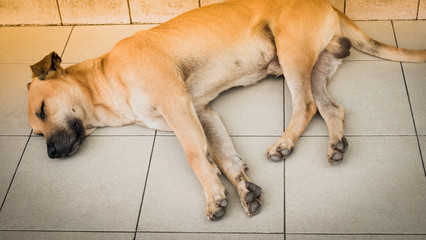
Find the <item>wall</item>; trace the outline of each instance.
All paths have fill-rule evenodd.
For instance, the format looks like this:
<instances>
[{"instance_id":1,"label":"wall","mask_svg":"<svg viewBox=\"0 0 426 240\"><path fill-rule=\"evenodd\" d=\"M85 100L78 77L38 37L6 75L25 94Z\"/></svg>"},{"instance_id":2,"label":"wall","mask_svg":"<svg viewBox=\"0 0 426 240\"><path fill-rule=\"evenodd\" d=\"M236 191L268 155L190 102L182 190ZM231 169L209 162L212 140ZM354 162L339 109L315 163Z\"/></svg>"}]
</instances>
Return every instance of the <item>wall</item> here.
<instances>
[{"instance_id":1,"label":"wall","mask_svg":"<svg viewBox=\"0 0 426 240\"><path fill-rule=\"evenodd\" d=\"M85 24L120 24L143 23L161 23L181 13L197 7L223 1L224 0L0 0L0 25L62 25ZM400 19L426 19L426 0L329 0L334 6L343 11L354 20L377 20Z\"/></svg>"}]
</instances>

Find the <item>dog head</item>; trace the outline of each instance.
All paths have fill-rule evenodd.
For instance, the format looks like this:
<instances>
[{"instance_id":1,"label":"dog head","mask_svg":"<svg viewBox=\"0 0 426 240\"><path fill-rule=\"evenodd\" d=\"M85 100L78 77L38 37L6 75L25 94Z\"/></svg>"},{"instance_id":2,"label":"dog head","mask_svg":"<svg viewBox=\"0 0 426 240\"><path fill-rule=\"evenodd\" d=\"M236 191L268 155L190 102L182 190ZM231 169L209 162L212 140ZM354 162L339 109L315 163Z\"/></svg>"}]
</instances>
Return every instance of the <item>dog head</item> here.
<instances>
[{"instance_id":1,"label":"dog head","mask_svg":"<svg viewBox=\"0 0 426 240\"><path fill-rule=\"evenodd\" d=\"M31 66L32 74L33 72L32 82L28 84L28 110L27 112L30 124L36 134L45 135L48 155L51 158L60 158L72 155L78 148L86 135L85 122L86 115L84 107L84 97L77 83L71 77L66 75L65 70L60 66L61 60L60 56L56 53L52 52L37 63Z\"/></svg>"}]
</instances>

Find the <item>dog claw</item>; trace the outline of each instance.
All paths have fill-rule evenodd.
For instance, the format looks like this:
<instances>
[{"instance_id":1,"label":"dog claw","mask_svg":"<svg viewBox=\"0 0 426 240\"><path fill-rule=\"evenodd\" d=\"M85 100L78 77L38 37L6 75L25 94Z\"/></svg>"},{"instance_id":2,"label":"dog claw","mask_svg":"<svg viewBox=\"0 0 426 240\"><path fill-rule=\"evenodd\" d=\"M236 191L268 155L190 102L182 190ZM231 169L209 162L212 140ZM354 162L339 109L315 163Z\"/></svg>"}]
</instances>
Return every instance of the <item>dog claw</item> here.
<instances>
[{"instance_id":1,"label":"dog claw","mask_svg":"<svg viewBox=\"0 0 426 240\"><path fill-rule=\"evenodd\" d=\"M285 148L280 151L283 157L285 158L289 156L290 156L293 151L293 148L288 149L286 148Z\"/></svg>"},{"instance_id":2,"label":"dog claw","mask_svg":"<svg viewBox=\"0 0 426 240\"><path fill-rule=\"evenodd\" d=\"M342 137L341 141L337 141L337 142L333 144L332 148L335 150L337 150L343 153L345 153L347 151L348 147L348 142L346 138L344 137Z\"/></svg>"},{"instance_id":3,"label":"dog claw","mask_svg":"<svg viewBox=\"0 0 426 240\"><path fill-rule=\"evenodd\" d=\"M250 202L248 207L249 215L252 216L256 215L260 212L261 206L261 204L257 201L252 201L254 202Z\"/></svg>"},{"instance_id":4,"label":"dog claw","mask_svg":"<svg viewBox=\"0 0 426 240\"><path fill-rule=\"evenodd\" d=\"M224 200L220 200L216 202L216 206L219 207L221 207L226 208L228 204L228 200L226 199L222 199Z\"/></svg>"},{"instance_id":5,"label":"dog claw","mask_svg":"<svg viewBox=\"0 0 426 240\"><path fill-rule=\"evenodd\" d=\"M246 182L246 188L252 192L253 192L256 198L259 198L262 192L262 189L258 186L255 184L250 182Z\"/></svg>"},{"instance_id":6,"label":"dog claw","mask_svg":"<svg viewBox=\"0 0 426 240\"><path fill-rule=\"evenodd\" d=\"M280 155L268 155L268 156L267 158L272 161L277 162L282 160L284 158Z\"/></svg>"}]
</instances>

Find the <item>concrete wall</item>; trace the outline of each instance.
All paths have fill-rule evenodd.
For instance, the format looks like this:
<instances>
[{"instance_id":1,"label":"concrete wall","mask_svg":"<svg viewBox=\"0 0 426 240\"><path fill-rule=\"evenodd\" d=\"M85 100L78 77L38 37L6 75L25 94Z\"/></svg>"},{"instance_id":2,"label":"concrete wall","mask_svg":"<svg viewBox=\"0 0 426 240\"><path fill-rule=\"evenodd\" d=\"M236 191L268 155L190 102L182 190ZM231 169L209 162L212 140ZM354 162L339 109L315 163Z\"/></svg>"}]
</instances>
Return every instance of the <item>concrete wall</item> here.
<instances>
[{"instance_id":1,"label":"concrete wall","mask_svg":"<svg viewBox=\"0 0 426 240\"><path fill-rule=\"evenodd\" d=\"M161 23L181 13L197 7L223 1L224 0L0 0L0 25L62 25L85 24L120 24L143 23ZM426 19L426 0L329 0L334 6L343 11L354 20L378 20L401 19Z\"/></svg>"}]
</instances>

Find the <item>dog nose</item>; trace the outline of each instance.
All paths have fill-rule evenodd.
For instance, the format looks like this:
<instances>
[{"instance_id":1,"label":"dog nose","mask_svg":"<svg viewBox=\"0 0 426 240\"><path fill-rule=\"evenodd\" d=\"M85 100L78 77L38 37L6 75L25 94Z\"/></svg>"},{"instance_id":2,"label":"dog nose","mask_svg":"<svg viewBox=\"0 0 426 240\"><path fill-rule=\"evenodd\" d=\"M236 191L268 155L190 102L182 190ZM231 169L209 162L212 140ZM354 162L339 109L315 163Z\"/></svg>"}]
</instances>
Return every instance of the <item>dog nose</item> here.
<instances>
[{"instance_id":1,"label":"dog nose","mask_svg":"<svg viewBox=\"0 0 426 240\"><path fill-rule=\"evenodd\" d=\"M58 157L58 152L54 144L50 144L49 146L48 144L48 156L53 159L57 157Z\"/></svg>"}]
</instances>

